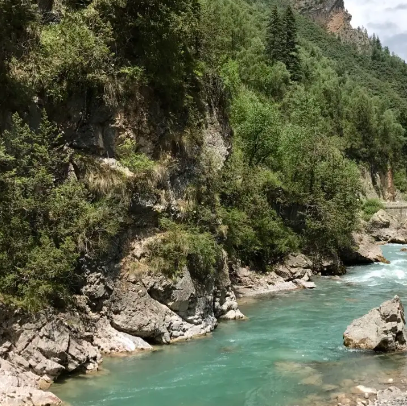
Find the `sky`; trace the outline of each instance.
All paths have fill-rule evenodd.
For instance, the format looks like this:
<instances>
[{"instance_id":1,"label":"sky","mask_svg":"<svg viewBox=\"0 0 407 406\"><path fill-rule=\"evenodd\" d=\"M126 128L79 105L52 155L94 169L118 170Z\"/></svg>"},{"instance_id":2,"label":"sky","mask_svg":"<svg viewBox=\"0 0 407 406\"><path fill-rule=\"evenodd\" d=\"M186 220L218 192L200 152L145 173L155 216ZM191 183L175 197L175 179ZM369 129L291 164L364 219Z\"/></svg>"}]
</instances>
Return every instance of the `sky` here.
<instances>
[{"instance_id":1,"label":"sky","mask_svg":"<svg viewBox=\"0 0 407 406\"><path fill-rule=\"evenodd\" d=\"M407 0L345 0L345 6L353 17L352 24L355 28L359 26L364 27L368 30L369 35L376 33L381 40L383 45L387 45L392 52L407 60Z\"/></svg>"}]
</instances>

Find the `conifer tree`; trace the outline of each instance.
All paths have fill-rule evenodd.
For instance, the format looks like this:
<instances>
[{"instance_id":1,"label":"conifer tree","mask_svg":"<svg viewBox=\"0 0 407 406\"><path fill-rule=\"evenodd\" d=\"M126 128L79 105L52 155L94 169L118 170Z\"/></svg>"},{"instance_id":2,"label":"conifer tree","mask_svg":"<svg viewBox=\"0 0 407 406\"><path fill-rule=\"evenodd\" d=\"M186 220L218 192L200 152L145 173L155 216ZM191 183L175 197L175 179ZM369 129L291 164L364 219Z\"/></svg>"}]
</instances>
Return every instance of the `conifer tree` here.
<instances>
[{"instance_id":1,"label":"conifer tree","mask_svg":"<svg viewBox=\"0 0 407 406\"><path fill-rule=\"evenodd\" d=\"M285 35L285 40L283 45L284 54L283 61L290 72L293 80L298 81L301 77L301 69L299 56L298 49L297 30L295 18L294 14L290 6L288 6L285 14L283 23L284 27Z\"/></svg>"},{"instance_id":2,"label":"conifer tree","mask_svg":"<svg viewBox=\"0 0 407 406\"><path fill-rule=\"evenodd\" d=\"M283 60L284 50L284 29L281 18L278 11L277 6L274 6L271 15L267 30L267 40L266 49L267 55L271 62L275 63L275 62Z\"/></svg>"}]
</instances>

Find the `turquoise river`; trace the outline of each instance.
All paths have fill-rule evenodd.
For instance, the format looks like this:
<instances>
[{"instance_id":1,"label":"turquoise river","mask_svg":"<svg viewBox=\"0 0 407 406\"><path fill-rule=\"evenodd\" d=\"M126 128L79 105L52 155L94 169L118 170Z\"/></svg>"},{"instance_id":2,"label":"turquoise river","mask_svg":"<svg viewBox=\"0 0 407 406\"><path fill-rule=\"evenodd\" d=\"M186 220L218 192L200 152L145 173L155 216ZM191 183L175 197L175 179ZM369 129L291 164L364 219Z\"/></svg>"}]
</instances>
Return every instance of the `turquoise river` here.
<instances>
[{"instance_id":1,"label":"turquoise river","mask_svg":"<svg viewBox=\"0 0 407 406\"><path fill-rule=\"evenodd\" d=\"M350 268L348 274L340 280L316 278L317 289L313 291L299 291L279 294L242 303L241 310L249 317L247 321L221 323L211 336L161 348L151 353L124 357L106 358L102 371L96 375L73 377L53 386L52 390L71 406L269 406L328 405L339 392L351 392L356 385L384 387L390 378L400 384L403 376L407 377L407 358L401 354L385 355L346 350L342 344L342 335L349 323L397 294L407 305L407 252L401 252L401 245L388 245L383 247L384 254L391 261L391 265L377 264Z\"/></svg>"}]
</instances>

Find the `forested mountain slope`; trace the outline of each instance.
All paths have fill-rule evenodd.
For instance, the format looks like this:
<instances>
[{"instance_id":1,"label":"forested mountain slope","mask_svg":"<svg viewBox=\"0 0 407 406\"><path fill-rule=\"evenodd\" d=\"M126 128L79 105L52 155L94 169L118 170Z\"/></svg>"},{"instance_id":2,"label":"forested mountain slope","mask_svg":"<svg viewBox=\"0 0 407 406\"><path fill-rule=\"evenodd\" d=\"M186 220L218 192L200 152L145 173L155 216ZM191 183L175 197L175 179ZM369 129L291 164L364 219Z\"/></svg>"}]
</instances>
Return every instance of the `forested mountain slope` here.
<instances>
[{"instance_id":1,"label":"forested mountain slope","mask_svg":"<svg viewBox=\"0 0 407 406\"><path fill-rule=\"evenodd\" d=\"M140 235L147 230L161 232L160 244L151 245L145 266L174 277L188 264L200 275L211 274L225 249L229 256L262 272L270 269L290 252L303 251L313 258L316 269L327 256L337 258L338 252L351 244L351 234L358 224L361 207L360 167L374 173L393 173L397 189L407 192L405 134L407 126L407 70L405 62L382 48L378 39L372 39L370 51L362 53L353 44L345 44L311 20L296 13L284 3L261 0L66 0L56 1L0 0L0 83L2 90L0 121L0 291L4 298L33 309L49 305L64 307L83 284L83 263L95 263L108 256L129 228Z\"/></svg>"}]
</instances>

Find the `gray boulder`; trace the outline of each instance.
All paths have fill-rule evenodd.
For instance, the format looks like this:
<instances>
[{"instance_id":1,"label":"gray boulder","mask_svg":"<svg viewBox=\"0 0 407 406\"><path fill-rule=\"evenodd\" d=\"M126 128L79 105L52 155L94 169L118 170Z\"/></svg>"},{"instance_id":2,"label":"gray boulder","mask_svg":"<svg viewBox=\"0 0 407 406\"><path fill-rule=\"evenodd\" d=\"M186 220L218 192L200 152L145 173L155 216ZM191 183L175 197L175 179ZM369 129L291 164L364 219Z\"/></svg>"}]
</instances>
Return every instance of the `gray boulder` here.
<instances>
[{"instance_id":1,"label":"gray boulder","mask_svg":"<svg viewBox=\"0 0 407 406\"><path fill-rule=\"evenodd\" d=\"M378 262L383 262L384 257L380 246L375 243L375 239L371 236L363 232L357 233L356 232L352 234L353 243L351 248L341 251L341 258L345 265L368 264Z\"/></svg>"},{"instance_id":2,"label":"gray boulder","mask_svg":"<svg viewBox=\"0 0 407 406\"><path fill-rule=\"evenodd\" d=\"M344 345L350 348L388 352L407 349L406 342L407 337L405 327L404 309L399 297L395 296L392 300L384 302L380 307L372 310L364 316L353 321L347 328L344 334Z\"/></svg>"},{"instance_id":3,"label":"gray boulder","mask_svg":"<svg viewBox=\"0 0 407 406\"><path fill-rule=\"evenodd\" d=\"M368 226L371 229L380 229L389 228L391 224L394 220L392 218L386 211L382 209L377 212L373 215L369 221Z\"/></svg>"}]
</instances>

